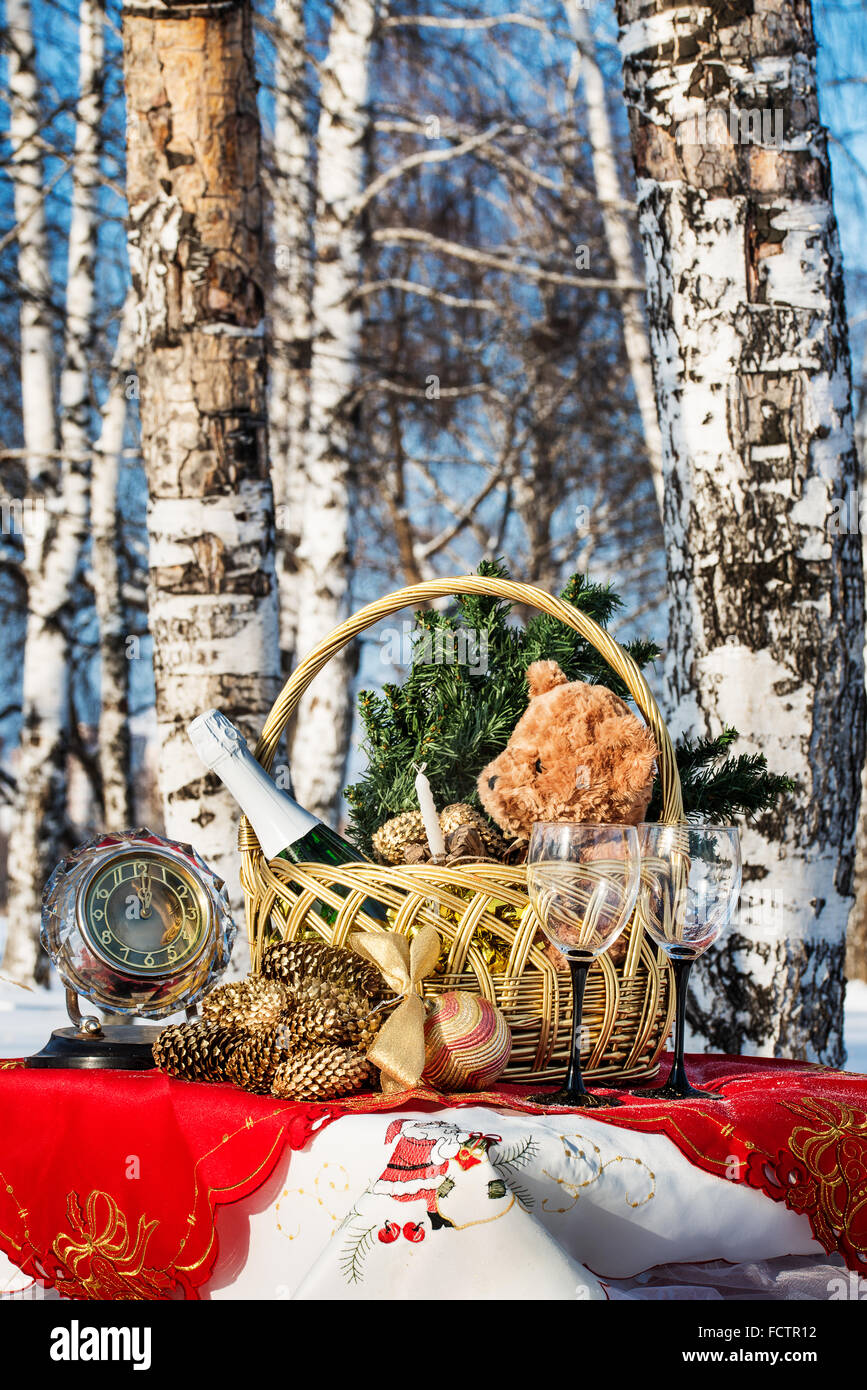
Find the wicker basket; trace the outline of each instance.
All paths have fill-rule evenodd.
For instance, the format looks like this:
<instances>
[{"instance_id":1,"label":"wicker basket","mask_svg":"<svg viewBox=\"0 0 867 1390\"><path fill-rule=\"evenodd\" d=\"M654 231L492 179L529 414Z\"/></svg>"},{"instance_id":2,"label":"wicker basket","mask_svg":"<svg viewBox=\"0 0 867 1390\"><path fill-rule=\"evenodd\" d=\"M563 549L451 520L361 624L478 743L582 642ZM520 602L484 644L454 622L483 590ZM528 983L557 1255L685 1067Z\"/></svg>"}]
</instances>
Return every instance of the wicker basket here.
<instances>
[{"instance_id":1,"label":"wicker basket","mask_svg":"<svg viewBox=\"0 0 867 1390\"><path fill-rule=\"evenodd\" d=\"M564 1074L570 1047L572 1008L570 973L554 968L538 942L539 923L528 897L525 868L483 863L447 868L429 864L396 867L362 863L337 867L317 863L298 866L282 858L267 862L246 819L241 822L239 841L253 971L259 968L265 943L277 929L287 941L312 928L324 940L341 945L353 929L383 930L382 924L361 911L365 898L372 897L393 912L393 930L408 934L425 922L436 926L449 947L445 973L431 977L424 985L425 995L456 988L478 992L502 1008L513 1032L513 1049L505 1079L559 1081ZM499 597L549 613L581 633L622 677L657 741L665 823L683 820L681 791L672 744L650 689L634 661L602 628L573 607L530 585L487 577L469 576L428 581L399 591L361 610L327 637L297 668L271 709L255 753L269 772L284 729L305 691L331 657L362 631L405 607L465 592ZM581 1051L587 1079L633 1081L653 1076L673 1018L674 1000L669 971L633 916L625 959L617 967L603 954L588 975L583 1018L589 1043ZM494 938L508 956L504 973L491 974L477 934ZM313 910L316 902L327 904L337 914L329 924ZM496 904L512 905L511 925L497 915Z\"/></svg>"}]
</instances>

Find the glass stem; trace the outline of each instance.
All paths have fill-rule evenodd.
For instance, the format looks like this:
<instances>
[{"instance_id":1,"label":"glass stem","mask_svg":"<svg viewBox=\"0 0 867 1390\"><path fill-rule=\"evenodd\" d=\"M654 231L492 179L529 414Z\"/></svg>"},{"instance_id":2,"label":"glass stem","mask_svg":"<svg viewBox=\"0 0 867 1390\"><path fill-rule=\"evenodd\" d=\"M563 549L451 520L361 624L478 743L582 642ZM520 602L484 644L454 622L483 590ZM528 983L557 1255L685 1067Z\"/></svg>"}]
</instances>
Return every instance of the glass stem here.
<instances>
[{"instance_id":1,"label":"glass stem","mask_svg":"<svg viewBox=\"0 0 867 1390\"><path fill-rule=\"evenodd\" d=\"M684 1059L684 1038L689 977L693 963L692 959L671 959L671 965L675 979L676 1001L675 1040L674 1059L668 1084L678 1087L688 1088L690 1084L687 1077Z\"/></svg>"},{"instance_id":2,"label":"glass stem","mask_svg":"<svg viewBox=\"0 0 867 1390\"><path fill-rule=\"evenodd\" d=\"M590 962L570 959L569 963L571 975L573 999L573 1016L572 1045L565 1087L570 1091L581 1094L587 1094L582 1078L580 1061L583 1001L587 974L590 967Z\"/></svg>"}]
</instances>

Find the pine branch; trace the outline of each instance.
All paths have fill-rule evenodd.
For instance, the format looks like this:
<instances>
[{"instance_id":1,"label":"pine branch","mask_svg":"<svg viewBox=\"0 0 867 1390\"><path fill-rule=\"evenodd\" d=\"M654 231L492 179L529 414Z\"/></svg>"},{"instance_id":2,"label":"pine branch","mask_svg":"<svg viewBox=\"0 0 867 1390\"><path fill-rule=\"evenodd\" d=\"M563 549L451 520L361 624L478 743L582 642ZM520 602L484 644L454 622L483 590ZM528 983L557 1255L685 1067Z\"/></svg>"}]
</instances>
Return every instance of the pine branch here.
<instances>
[{"instance_id":1,"label":"pine branch","mask_svg":"<svg viewBox=\"0 0 867 1390\"><path fill-rule=\"evenodd\" d=\"M373 1245L374 1234L377 1229L377 1223L359 1232L351 1234L344 1248L340 1263L341 1273L348 1282L359 1283L363 1280L363 1264L366 1257Z\"/></svg>"},{"instance_id":2,"label":"pine branch","mask_svg":"<svg viewBox=\"0 0 867 1390\"><path fill-rule=\"evenodd\" d=\"M522 1185L507 1181L506 1185L511 1193L515 1196L520 1206L525 1210L531 1213L534 1208L536 1203L535 1197Z\"/></svg>"},{"instance_id":3,"label":"pine branch","mask_svg":"<svg viewBox=\"0 0 867 1390\"><path fill-rule=\"evenodd\" d=\"M750 822L776 805L781 796L794 790L797 784L790 778L768 772L765 754L749 753L726 757L720 763L715 762L737 737L736 731L728 728L716 739L680 740L675 748L685 813L688 817L714 824L727 823L742 815ZM646 819L651 821L660 818L662 805L658 778Z\"/></svg>"},{"instance_id":4,"label":"pine branch","mask_svg":"<svg viewBox=\"0 0 867 1390\"><path fill-rule=\"evenodd\" d=\"M538 1143L532 1135L498 1149L496 1155L490 1155L492 1165L498 1170L502 1168L513 1169L520 1168L535 1158L538 1152Z\"/></svg>"},{"instance_id":5,"label":"pine branch","mask_svg":"<svg viewBox=\"0 0 867 1390\"><path fill-rule=\"evenodd\" d=\"M727 725L716 738L703 737L693 741L685 737L678 741L677 752L677 763L682 776L691 769L701 767L713 762L727 751L737 739L738 735L737 731Z\"/></svg>"},{"instance_id":6,"label":"pine branch","mask_svg":"<svg viewBox=\"0 0 867 1390\"><path fill-rule=\"evenodd\" d=\"M373 833L390 817L417 806L414 765L423 763L438 807L464 801L478 808L477 778L483 767L503 750L528 703L526 668L537 659L555 659L569 679L603 684L628 701L631 697L625 684L580 634L545 613L535 615L523 626L515 622L511 604L493 596L463 594L449 611L425 610L417 613L410 670L403 686L386 685L381 695L365 690L358 696L368 770L347 792L351 836L363 852L370 854ZM769 774L763 754L729 755L737 731L726 727L717 737L680 741L676 749L686 814L721 823L742 815L751 819L772 807L793 785L789 778ZM604 628L623 605L614 589L575 574L561 596ZM655 643L638 639L625 647L641 670L661 655ZM508 579L509 572L500 560L480 563L479 575ZM657 783L647 819L658 819L662 809Z\"/></svg>"}]
</instances>

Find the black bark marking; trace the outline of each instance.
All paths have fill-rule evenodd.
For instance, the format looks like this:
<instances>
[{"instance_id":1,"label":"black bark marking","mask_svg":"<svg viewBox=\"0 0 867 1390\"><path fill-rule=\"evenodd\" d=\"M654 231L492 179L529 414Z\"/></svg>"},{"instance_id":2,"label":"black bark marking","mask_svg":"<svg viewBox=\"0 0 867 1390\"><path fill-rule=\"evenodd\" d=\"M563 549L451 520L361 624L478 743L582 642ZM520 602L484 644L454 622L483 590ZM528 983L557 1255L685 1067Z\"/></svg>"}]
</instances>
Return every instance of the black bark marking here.
<instances>
[{"instance_id":1,"label":"black bark marking","mask_svg":"<svg viewBox=\"0 0 867 1390\"><path fill-rule=\"evenodd\" d=\"M687 1013L691 1027L700 1032L712 1050L735 1055L760 1049L806 1061L808 1049L826 1065L842 1066L844 1053L837 1024L845 997L844 963L845 943L827 941L767 943L734 932L694 967L711 1002L705 1010L691 991ZM759 984L743 971L740 956L758 956L771 975L770 983ZM728 1007L719 1010L718 1001L724 998Z\"/></svg>"}]
</instances>

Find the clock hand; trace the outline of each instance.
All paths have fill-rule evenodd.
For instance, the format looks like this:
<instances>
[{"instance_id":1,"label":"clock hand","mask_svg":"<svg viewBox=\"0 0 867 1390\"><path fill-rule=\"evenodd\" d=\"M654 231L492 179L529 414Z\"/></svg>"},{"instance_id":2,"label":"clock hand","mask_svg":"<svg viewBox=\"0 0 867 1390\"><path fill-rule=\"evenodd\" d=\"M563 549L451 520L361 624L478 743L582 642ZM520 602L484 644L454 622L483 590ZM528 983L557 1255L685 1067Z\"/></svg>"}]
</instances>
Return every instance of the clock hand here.
<instances>
[{"instance_id":1,"label":"clock hand","mask_svg":"<svg viewBox=\"0 0 867 1390\"><path fill-rule=\"evenodd\" d=\"M141 917L149 917L152 898L152 889L150 883L149 871L143 867L141 877L141 884L133 883L141 905Z\"/></svg>"}]
</instances>

